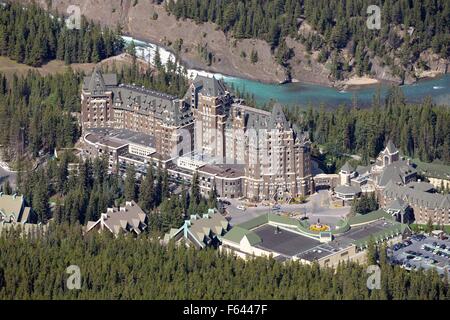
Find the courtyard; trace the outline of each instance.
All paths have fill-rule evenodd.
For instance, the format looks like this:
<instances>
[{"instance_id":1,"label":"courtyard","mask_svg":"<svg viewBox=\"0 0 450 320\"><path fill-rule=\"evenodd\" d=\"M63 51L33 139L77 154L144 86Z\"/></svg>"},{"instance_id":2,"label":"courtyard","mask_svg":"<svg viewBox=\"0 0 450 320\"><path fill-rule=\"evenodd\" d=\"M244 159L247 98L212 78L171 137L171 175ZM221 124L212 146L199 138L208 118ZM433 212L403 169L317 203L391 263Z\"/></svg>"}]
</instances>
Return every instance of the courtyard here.
<instances>
[{"instance_id":1,"label":"courtyard","mask_svg":"<svg viewBox=\"0 0 450 320\"><path fill-rule=\"evenodd\" d=\"M248 206L247 201L236 199L221 199L229 202L229 205L225 205L227 216L231 218L231 223L235 225L245 222L269 212L275 213L293 218L303 219L307 218L312 223L320 222L326 224L333 225L346 216L347 216L350 211L350 207L333 207L331 204L331 199L330 192L326 190L322 190L308 197L307 203L297 204L279 204L276 209L271 205L258 204L257 206ZM245 206L245 210L241 209Z\"/></svg>"}]
</instances>

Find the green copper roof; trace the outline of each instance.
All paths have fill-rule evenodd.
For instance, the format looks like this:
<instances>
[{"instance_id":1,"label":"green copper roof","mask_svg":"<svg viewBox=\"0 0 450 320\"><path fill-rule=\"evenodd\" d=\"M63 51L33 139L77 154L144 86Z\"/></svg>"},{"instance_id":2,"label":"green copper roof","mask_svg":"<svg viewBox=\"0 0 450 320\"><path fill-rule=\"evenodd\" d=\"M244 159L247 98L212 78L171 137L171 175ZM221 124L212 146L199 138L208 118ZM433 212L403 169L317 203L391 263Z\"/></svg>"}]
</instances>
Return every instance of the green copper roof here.
<instances>
[{"instance_id":1,"label":"green copper roof","mask_svg":"<svg viewBox=\"0 0 450 320\"><path fill-rule=\"evenodd\" d=\"M246 235L247 238L249 242L252 246L257 244L261 242L262 241L261 239L256 233L252 232L248 232Z\"/></svg>"},{"instance_id":2,"label":"green copper roof","mask_svg":"<svg viewBox=\"0 0 450 320\"><path fill-rule=\"evenodd\" d=\"M263 214L263 215L257 217L246 222L237 225L245 229L250 230L255 228L268 222L268 216L267 214Z\"/></svg>"},{"instance_id":3,"label":"green copper roof","mask_svg":"<svg viewBox=\"0 0 450 320\"><path fill-rule=\"evenodd\" d=\"M383 210L378 210L362 215L360 214L354 217L351 217L348 221L348 222L350 226L368 223L378 220L383 219L381 218L392 220L392 216L388 213Z\"/></svg>"},{"instance_id":4,"label":"green copper roof","mask_svg":"<svg viewBox=\"0 0 450 320\"><path fill-rule=\"evenodd\" d=\"M355 245L359 247L362 247L368 244L371 237L372 237L374 241L382 241L395 235L402 234L405 230L405 229L409 228L408 226L404 224L396 223L396 224L389 228L373 234L369 236L359 240L355 241Z\"/></svg>"},{"instance_id":5,"label":"green copper roof","mask_svg":"<svg viewBox=\"0 0 450 320\"><path fill-rule=\"evenodd\" d=\"M299 225L299 221L291 218L279 215L273 214L274 213L269 213L268 215L268 219L271 223L272 222L289 225L293 227L297 227Z\"/></svg>"},{"instance_id":6,"label":"green copper roof","mask_svg":"<svg viewBox=\"0 0 450 320\"><path fill-rule=\"evenodd\" d=\"M239 244L243 238L244 237L246 236L248 240L251 245L255 245L261 242L261 238L255 233L239 226L235 226L226 234L221 239L226 240L234 243Z\"/></svg>"}]
</instances>

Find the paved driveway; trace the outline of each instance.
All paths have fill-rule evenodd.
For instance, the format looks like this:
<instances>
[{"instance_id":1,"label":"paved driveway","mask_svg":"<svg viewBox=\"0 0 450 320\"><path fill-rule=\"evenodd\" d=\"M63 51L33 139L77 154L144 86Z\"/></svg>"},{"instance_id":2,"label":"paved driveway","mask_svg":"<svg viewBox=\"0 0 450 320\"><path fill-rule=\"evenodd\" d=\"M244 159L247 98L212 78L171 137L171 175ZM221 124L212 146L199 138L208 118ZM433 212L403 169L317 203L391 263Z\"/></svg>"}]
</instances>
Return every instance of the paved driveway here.
<instances>
[{"instance_id":1,"label":"paved driveway","mask_svg":"<svg viewBox=\"0 0 450 320\"><path fill-rule=\"evenodd\" d=\"M321 223L334 224L340 219L346 216L350 212L350 207L332 208L329 207L329 193L325 189L315 194L310 196L309 201L303 204L287 204L281 205L281 209L276 211L272 210L272 206L265 206L259 205L256 207L247 207L245 211L237 209L237 206L241 205L245 206L246 202L235 199L225 199L231 203L231 205L226 207L228 214L231 218L231 223L235 225L252 219L269 212L277 213L296 214L299 216L307 216L311 222L316 223L319 218Z\"/></svg>"},{"instance_id":2,"label":"paved driveway","mask_svg":"<svg viewBox=\"0 0 450 320\"><path fill-rule=\"evenodd\" d=\"M7 171L4 169L0 167L0 184L2 184L7 180L9 180L11 186L14 187L15 187L16 183L16 173L14 173Z\"/></svg>"}]
</instances>

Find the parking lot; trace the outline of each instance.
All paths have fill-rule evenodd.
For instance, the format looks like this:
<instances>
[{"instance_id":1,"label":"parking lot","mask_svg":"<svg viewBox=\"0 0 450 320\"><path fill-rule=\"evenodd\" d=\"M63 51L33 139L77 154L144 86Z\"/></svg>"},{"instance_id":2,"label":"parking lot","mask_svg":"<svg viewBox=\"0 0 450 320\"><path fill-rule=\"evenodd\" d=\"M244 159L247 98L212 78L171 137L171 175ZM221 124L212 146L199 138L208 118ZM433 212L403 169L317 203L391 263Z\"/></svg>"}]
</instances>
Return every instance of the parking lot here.
<instances>
[{"instance_id":1,"label":"parking lot","mask_svg":"<svg viewBox=\"0 0 450 320\"><path fill-rule=\"evenodd\" d=\"M439 274L444 275L445 271L450 272L450 240L441 240L434 237L430 237L419 235L414 235L411 238L393 246L388 249L388 253L391 263L399 265L403 268L410 271L423 269L424 270L435 268Z\"/></svg>"}]
</instances>

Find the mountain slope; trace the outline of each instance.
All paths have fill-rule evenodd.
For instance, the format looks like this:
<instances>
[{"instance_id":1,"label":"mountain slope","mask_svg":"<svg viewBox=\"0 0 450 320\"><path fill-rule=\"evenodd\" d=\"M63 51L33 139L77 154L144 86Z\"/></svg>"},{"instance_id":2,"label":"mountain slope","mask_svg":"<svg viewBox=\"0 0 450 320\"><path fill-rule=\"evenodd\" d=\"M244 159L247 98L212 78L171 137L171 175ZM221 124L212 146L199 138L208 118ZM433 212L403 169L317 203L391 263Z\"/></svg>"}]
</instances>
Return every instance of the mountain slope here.
<instances>
[{"instance_id":1,"label":"mountain slope","mask_svg":"<svg viewBox=\"0 0 450 320\"><path fill-rule=\"evenodd\" d=\"M250 1L187 0L167 1L168 5L135 0L38 0L40 4L48 9L65 13L69 4L79 5L83 14L88 18L112 27L121 25L125 33L169 47L178 53L186 66L264 81L282 81L287 78L327 85L338 85L352 77L368 76L397 83L411 83L421 77L447 72L449 60L449 14L450 6L446 0L405 1L382 0L382 30L369 30L365 27L367 0L352 0L331 2L323 0L274 0Z\"/></svg>"}]
</instances>

